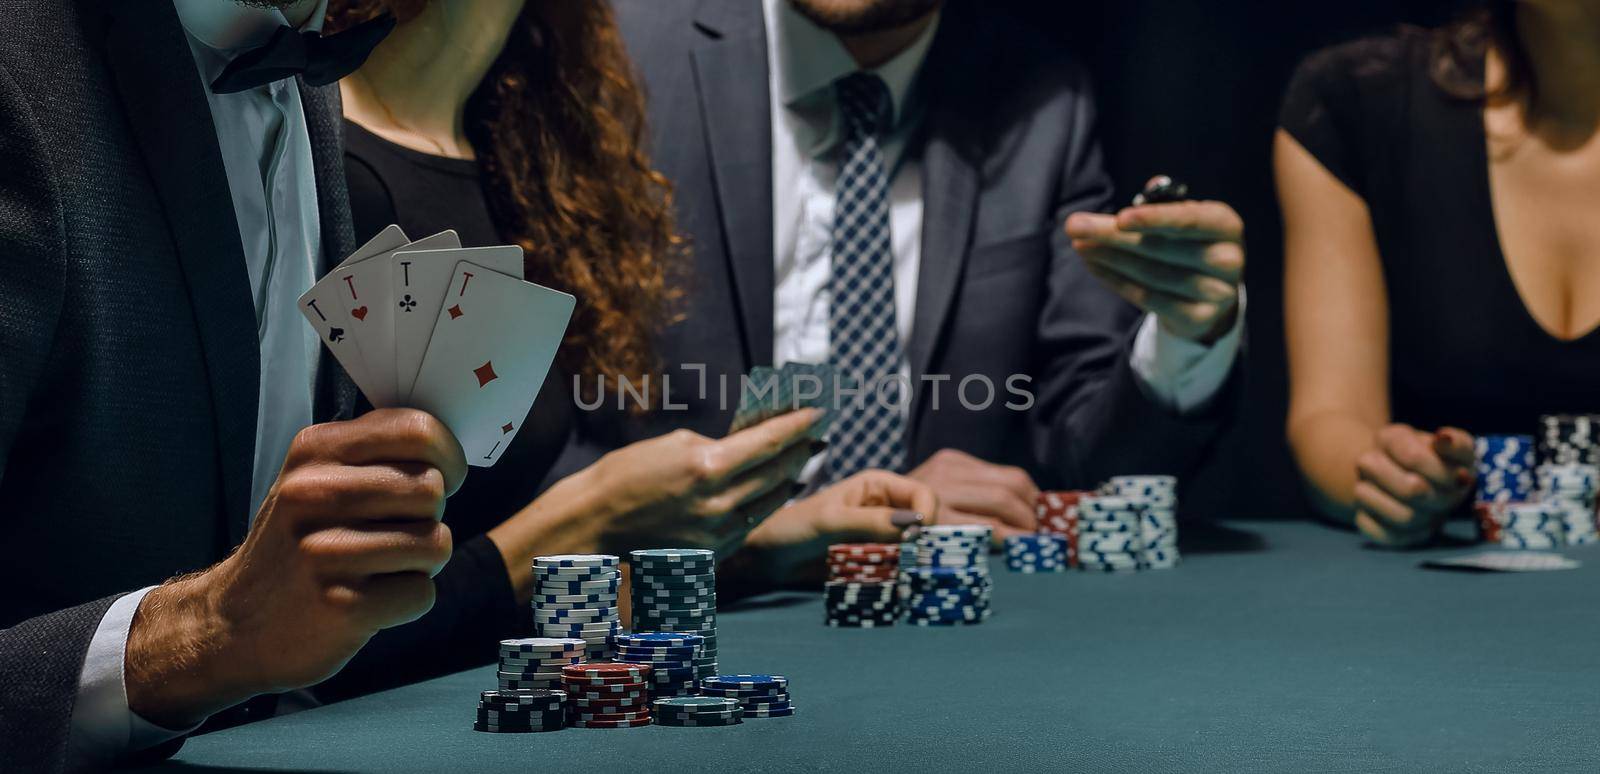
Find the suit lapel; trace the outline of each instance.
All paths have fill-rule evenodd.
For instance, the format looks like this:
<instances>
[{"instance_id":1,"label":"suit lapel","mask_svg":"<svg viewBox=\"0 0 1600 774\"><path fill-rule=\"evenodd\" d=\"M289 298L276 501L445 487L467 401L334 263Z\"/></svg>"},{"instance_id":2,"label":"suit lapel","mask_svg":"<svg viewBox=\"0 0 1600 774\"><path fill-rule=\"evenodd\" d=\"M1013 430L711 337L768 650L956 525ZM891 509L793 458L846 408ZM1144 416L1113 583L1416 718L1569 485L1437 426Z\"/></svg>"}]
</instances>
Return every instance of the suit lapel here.
<instances>
[{"instance_id":1,"label":"suit lapel","mask_svg":"<svg viewBox=\"0 0 1600 774\"><path fill-rule=\"evenodd\" d=\"M111 18L106 40L107 62L121 96L123 107L162 206L187 287L209 381L223 497L223 517L232 533L248 519L259 388L259 359L256 322L243 249L221 153L202 84L172 3L115 3L111 14L128 13L129 18Z\"/></svg>"},{"instance_id":2,"label":"suit lapel","mask_svg":"<svg viewBox=\"0 0 1600 774\"><path fill-rule=\"evenodd\" d=\"M959 287L968 255L981 178L976 160L980 154L977 132L970 123L967 95L975 84L958 65L963 46L959 39L964 25L957 7L947 7L938 34L930 49L918 89L930 100L923 135L923 214L919 274L911 338L907 351L914 384L922 384L920 376L928 372L938 351ZM923 394L919 389L909 428L908 448L914 448Z\"/></svg>"},{"instance_id":3,"label":"suit lapel","mask_svg":"<svg viewBox=\"0 0 1600 774\"><path fill-rule=\"evenodd\" d=\"M356 248L344 166L344 128L338 86L313 87L297 79L306 119L316 181L323 260L320 273L328 272ZM319 362L315 417L316 421L351 418L355 415L360 394L355 384L335 358L324 348Z\"/></svg>"},{"instance_id":4,"label":"suit lapel","mask_svg":"<svg viewBox=\"0 0 1600 774\"><path fill-rule=\"evenodd\" d=\"M707 149L711 160L724 243L743 329L747 365L769 364L772 358L774 276L773 255L771 131L766 43L759 2L740 0L736 2L702 2L696 22L705 36L691 52Z\"/></svg>"}]
</instances>

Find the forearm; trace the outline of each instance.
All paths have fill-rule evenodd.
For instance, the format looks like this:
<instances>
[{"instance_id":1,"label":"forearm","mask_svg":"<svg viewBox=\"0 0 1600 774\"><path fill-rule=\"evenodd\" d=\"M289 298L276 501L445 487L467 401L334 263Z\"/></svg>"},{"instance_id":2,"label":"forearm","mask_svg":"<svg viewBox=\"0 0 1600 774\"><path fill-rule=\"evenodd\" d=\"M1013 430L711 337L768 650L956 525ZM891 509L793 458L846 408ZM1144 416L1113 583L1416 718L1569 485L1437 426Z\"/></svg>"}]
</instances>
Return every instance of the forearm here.
<instances>
[{"instance_id":1,"label":"forearm","mask_svg":"<svg viewBox=\"0 0 1600 774\"><path fill-rule=\"evenodd\" d=\"M1358 480L1356 463L1358 456L1373 446L1375 434L1379 428L1368 420L1354 414L1330 410L1290 419L1289 440L1313 503L1322 515L1341 524L1349 524L1354 518L1354 489Z\"/></svg>"},{"instance_id":2,"label":"forearm","mask_svg":"<svg viewBox=\"0 0 1600 774\"><path fill-rule=\"evenodd\" d=\"M591 553L602 550L603 526L609 518L605 488L595 467L591 466L560 480L511 518L490 530L487 534L502 556L511 585L519 602L527 602L533 591L531 560L536 555Z\"/></svg>"}]
</instances>

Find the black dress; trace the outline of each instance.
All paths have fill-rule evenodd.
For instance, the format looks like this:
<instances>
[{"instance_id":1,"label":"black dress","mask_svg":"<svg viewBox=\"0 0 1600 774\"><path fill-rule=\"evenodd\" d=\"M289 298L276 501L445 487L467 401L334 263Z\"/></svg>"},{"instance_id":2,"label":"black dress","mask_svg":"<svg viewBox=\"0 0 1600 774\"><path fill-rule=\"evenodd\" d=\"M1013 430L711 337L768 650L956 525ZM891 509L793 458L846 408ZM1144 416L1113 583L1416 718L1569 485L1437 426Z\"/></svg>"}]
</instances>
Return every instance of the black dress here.
<instances>
[{"instance_id":1,"label":"black dress","mask_svg":"<svg viewBox=\"0 0 1600 774\"><path fill-rule=\"evenodd\" d=\"M1573 341L1552 337L1529 313L1515 287L1505 261L1492 208L1482 104L1449 96L1429 77L1430 33L1409 27L1389 36L1366 39L1320 51L1303 62L1290 84L1279 123L1327 169L1367 202L1381 256L1390 317L1390 390L1394 419L1426 429L1453 424L1475 433L1534 433L1541 413L1590 413L1600 406L1600 333L1593 329ZM1481 57L1472 76L1482 76Z\"/></svg>"},{"instance_id":2,"label":"black dress","mask_svg":"<svg viewBox=\"0 0 1600 774\"><path fill-rule=\"evenodd\" d=\"M340 674L315 689L319 699L333 700L416 681L496 660L499 639L526 635L532 629L529 608L517 603L501 555L484 533L524 507L542 490L544 480L567 441L576 411L570 392L570 377L552 368L522 430L493 468L471 468L462 488L448 500L444 520L451 528L456 551L436 579L437 599L432 611L413 623L380 632ZM388 224L398 224L412 239L455 228L464 248L505 244L490 214L475 162L434 156L399 147L346 120L346 172L357 240L363 243Z\"/></svg>"}]
</instances>

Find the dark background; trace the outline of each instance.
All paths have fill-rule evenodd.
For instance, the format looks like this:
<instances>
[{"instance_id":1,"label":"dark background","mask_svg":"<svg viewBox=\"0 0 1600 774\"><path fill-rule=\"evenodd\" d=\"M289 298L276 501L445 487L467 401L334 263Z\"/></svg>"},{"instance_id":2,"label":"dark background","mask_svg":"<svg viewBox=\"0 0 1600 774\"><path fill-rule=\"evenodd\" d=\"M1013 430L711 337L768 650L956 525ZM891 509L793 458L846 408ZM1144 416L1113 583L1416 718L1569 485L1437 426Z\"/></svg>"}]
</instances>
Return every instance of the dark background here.
<instances>
[{"instance_id":1,"label":"dark background","mask_svg":"<svg viewBox=\"0 0 1600 774\"><path fill-rule=\"evenodd\" d=\"M1408 23L1434 25L1448 22L1472 4L1456 0L1341 0L1335 3L1245 2L1238 0L1126 0L1094 2L1075 0L1003 0L993 4L1056 36L1094 73L1101 113L1101 138L1123 202L1152 174L1167 173L1188 182L1196 196L1228 201L1246 221L1248 309L1247 410L1220 446L1212 464L1185 487L1185 512L1190 516L1237 518L1287 518L1309 514L1284 436L1287 390L1283 333L1281 235L1270 166L1271 139L1280 98L1296 63L1317 48Z\"/></svg>"}]
</instances>

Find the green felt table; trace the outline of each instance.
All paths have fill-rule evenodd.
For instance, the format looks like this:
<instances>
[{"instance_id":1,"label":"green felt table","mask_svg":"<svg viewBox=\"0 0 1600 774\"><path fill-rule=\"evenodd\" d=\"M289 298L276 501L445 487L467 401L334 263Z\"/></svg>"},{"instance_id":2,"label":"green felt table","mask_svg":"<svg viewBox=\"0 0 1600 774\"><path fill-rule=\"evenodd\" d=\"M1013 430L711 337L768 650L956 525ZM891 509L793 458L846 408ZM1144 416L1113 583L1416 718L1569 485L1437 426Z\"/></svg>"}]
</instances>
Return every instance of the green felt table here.
<instances>
[{"instance_id":1,"label":"green felt table","mask_svg":"<svg viewBox=\"0 0 1600 774\"><path fill-rule=\"evenodd\" d=\"M1463 548L1401 553L1364 549L1354 536L1307 523L1234 524L1185 533L1185 561L1178 569L1131 574L1012 575L995 563L994 616L983 625L949 628L836 629L824 627L818 595L786 594L758 598L718 616L723 671L788 675L798 715L722 728L571 729L544 734L494 735L471 731L477 692L494 685L493 666L192 739L167 766L177 770L408 771L818 771L1075 770L1098 771L1450 771L1597 770L1600 753L1600 548L1570 550L1586 564L1576 571L1512 574L1467 574L1419 569L1420 558Z\"/></svg>"}]
</instances>

